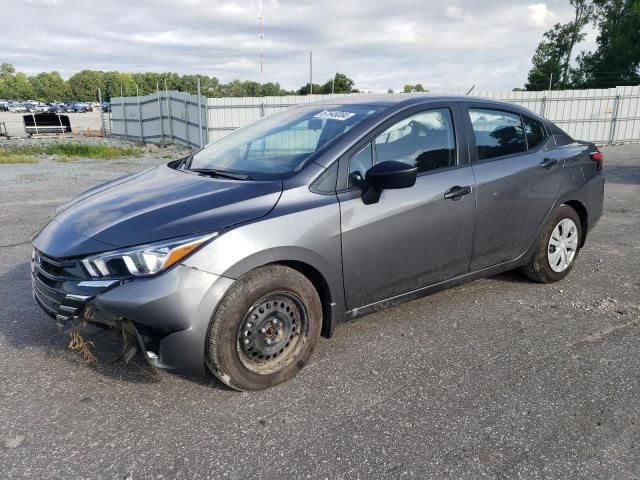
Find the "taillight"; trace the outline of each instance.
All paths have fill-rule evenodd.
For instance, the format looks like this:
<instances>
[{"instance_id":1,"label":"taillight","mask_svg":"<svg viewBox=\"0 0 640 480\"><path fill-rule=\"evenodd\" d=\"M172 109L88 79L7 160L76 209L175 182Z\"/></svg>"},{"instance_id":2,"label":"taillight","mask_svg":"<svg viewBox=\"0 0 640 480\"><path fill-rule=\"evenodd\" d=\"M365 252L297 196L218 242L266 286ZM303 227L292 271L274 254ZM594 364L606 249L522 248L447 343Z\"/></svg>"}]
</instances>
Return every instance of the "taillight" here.
<instances>
[{"instance_id":1,"label":"taillight","mask_svg":"<svg viewBox=\"0 0 640 480\"><path fill-rule=\"evenodd\" d=\"M602 153L598 151L595 152L591 153L590 152L590 156L592 160L593 160L598 164L597 169L598 171L602 170L603 160L604 158Z\"/></svg>"}]
</instances>

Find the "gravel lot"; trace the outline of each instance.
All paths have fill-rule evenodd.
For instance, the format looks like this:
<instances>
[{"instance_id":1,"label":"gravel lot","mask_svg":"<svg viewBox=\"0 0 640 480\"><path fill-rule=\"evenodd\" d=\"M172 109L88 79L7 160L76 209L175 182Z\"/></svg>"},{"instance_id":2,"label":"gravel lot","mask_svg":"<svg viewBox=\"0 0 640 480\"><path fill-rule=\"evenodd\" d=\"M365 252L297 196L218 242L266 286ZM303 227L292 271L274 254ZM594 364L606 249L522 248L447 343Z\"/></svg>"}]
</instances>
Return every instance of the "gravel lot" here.
<instances>
[{"instance_id":1,"label":"gravel lot","mask_svg":"<svg viewBox=\"0 0 640 480\"><path fill-rule=\"evenodd\" d=\"M84 131L88 128L92 130L99 130L101 127L100 113L97 109L92 112L80 113L66 113L69 117L72 128ZM0 112L0 122L5 124L8 134L14 136L26 136L26 133L24 129L23 117L26 113L4 112Z\"/></svg>"},{"instance_id":2,"label":"gravel lot","mask_svg":"<svg viewBox=\"0 0 640 480\"><path fill-rule=\"evenodd\" d=\"M179 156L179 149L148 147L143 159L57 163L47 158L35 165L0 165L0 478L349 478L640 478L640 145L604 148L607 178L605 214L587 242L570 277L555 285L532 284L514 272L462 286L341 325L332 340L322 339L310 365L295 380L263 393L238 393L225 388L211 378L195 380L152 371L142 362L127 366L118 360L118 340L90 327L84 333L96 345L97 365L88 365L66 348L68 340L31 299L29 273L30 235L59 203L95 184Z\"/></svg>"}]
</instances>

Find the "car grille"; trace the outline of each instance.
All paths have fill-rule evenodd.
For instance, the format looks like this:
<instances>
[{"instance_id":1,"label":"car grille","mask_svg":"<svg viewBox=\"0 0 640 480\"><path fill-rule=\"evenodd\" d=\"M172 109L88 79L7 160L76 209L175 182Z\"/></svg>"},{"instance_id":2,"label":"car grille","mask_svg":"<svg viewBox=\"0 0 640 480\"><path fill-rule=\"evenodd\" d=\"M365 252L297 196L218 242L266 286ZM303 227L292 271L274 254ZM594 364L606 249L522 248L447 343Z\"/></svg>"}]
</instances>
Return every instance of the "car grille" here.
<instances>
[{"instance_id":1,"label":"car grille","mask_svg":"<svg viewBox=\"0 0 640 480\"><path fill-rule=\"evenodd\" d=\"M33 294L34 298L44 311L54 318L58 323L65 324L74 319L78 318L85 303L91 296L74 292L79 284L86 276L78 262L55 259L47 256L34 249L32 256L31 266Z\"/></svg>"}]
</instances>

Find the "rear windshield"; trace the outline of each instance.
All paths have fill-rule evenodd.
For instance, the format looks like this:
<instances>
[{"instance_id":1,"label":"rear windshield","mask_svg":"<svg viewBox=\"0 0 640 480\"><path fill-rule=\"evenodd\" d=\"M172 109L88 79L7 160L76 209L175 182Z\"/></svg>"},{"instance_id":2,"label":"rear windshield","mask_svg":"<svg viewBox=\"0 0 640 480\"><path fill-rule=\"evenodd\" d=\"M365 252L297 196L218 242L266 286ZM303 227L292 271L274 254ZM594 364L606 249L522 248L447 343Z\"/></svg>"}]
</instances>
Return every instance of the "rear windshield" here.
<instances>
[{"instance_id":1,"label":"rear windshield","mask_svg":"<svg viewBox=\"0 0 640 480\"><path fill-rule=\"evenodd\" d=\"M261 119L244 127L238 129L209 145L195 154L189 166L190 169L215 169L245 175L255 180L282 178L293 172L298 171L310 157L337 140L357 124L383 110L385 107L366 105L309 105L290 108Z\"/></svg>"}]
</instances>

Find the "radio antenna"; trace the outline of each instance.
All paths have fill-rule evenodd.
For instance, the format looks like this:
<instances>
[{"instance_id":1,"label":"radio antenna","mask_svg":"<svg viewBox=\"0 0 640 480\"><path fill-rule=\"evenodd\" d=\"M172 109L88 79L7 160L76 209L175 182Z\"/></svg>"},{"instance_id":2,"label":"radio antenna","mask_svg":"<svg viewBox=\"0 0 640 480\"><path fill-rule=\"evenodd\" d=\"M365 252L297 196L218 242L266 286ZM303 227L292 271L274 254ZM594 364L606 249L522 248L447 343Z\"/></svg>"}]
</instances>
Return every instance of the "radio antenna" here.
<instances>
[{"instance_id":1,"label":"radio antenna","mask_svg":"<svg viewBox=\"0 0 640 480\"><path fill-rule=\"evenodd\" d=\"M258 0L259 16L258 14L259 26L258 34L260 45L260 73L264 72L263 71L263 39L264 35L263 30L263 5L262 0Z\"/></svg>"}]
</instances>

